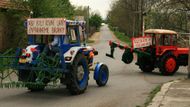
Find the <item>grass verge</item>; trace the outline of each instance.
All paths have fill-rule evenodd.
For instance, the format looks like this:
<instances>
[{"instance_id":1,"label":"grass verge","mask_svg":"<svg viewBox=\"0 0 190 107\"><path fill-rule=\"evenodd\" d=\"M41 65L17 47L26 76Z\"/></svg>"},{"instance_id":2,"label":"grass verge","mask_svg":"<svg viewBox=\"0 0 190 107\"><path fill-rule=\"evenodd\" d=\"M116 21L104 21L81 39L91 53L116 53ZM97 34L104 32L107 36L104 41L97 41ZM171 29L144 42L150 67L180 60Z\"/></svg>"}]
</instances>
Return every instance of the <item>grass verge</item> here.
<instances>
[{"instance_id":1,"label":"grass verge","mask_svg":"<svg viewBox=\"0 0 190 107\"><path fill-rule=\"evenodd\" d=\"M109 27L112 31L116 37L116 38L125 43L129 45L130 47L131 45L131 41L130 37L129 37L126 35L124 35L126 34L117 30L114 30L114 28L110 26Z\"/></svg>"},{"instance_id":2,"label":"grass verge","mask_svg":"<svg viewBox=\"0 0 190 107\"><path fill-rule=\"evenodd\" d=\"M123 33L118 31L113 31L115 36L120 40L125 43L129 45L131 45L131 39Z\"/></svg>"},{"instance_id":3,"label":"grass verge","mask_svg":"<svg viewBox=\"0 0 190 107\"><path fill-rule=\"evenodd\" d=\"M151 91L148 96L148 99L147 97L145 104L144 102L144 107L147 107L152 101L155 96L161 89L161 86L163 85L159 85Z\"/></svg>"}]
</instances>

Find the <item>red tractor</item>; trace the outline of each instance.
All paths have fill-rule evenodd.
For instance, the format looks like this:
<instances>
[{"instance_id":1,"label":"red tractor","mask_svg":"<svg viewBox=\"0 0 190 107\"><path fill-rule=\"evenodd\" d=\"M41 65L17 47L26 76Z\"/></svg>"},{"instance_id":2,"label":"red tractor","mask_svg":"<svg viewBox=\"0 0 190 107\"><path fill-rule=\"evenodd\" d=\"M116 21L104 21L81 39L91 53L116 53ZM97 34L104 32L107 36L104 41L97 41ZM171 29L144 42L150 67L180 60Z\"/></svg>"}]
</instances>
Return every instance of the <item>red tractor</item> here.
<instances>
[{"instance_id":1,"label":"red tractor","mask_svg":"<svg viewBox=\"0 0 190 107\"><path fill-rule=\"evenodd\" d=\"M117 46L118 47L121 49L125 49L125 52L123 53L122 60L124 62L127 64L131 63L133 60L133 53L136 53L137 57L137 61L136 63L143 72L151 72L155 69L153 68L159 68L159 71L164 75L172 75L178 70L179 66L184 66L188 65L188 56L189 48L179 48L177 40L178 40L178 36L177 32L171 30L155 29L149 29L145 31L145 36L134 38L132 38L132 47L130 48L126 46L121 45L117 43L113 42L110 41L111 53L112 54L106 54L107 56L112 57L113 57L114 50Z\"/></svg>"}]
</instances>

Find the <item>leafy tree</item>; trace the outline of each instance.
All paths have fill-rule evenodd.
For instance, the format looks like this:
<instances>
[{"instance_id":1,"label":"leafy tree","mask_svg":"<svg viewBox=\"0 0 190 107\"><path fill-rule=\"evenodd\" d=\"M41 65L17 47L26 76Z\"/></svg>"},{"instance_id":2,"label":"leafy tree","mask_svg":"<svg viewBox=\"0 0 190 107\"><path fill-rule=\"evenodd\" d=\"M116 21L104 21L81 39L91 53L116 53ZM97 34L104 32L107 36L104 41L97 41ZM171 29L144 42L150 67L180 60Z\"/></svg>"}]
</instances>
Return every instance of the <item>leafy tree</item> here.
<instances>
[{"instance_id":1,"label":"leafy tree","mask_svg":"<svg viewBox=\"0 0 190 107\"><path fill-rule=\"evenodd\" d=\"M153 8L151 12L146 16L146 27L149 28L157 28L170 29L175 30L179 32L189 32L189 21L188 17L189 17L188 11L190 10L190 1L188 0L166 0L164 1L159 1L157 2L157 6Z\"/></svg>"},{"instance_id":2,"label":"leafy tree","mask_svg":"<svg viewBox=\"0 0 190 107\"><path fill-rule=\"evenodd\" d=\"M5 34L6 39L3 41L10 41L3 45L7 45L9 47L18 47L25 45L27 42L26 30L24 27L24 21L29 17L30 13L30 11L33 11L33 13L32 17L38 18L39 17L64 17L70 19L73 17L74 13L74 7L70 4L69 0L11 0L11 2L15 4L17 8L21 9L22 10L12 9L7 9L6 11L2 11L1 10L0 15L2 14L6 17L5 20L6 25L2 25L5 27L3 27L6 33Z\"/></svg>"},{"instance_id":3,"label":"leafy tree","mask_svg":"<svg viewBox=\"0 0 190 107\"><path fill-rule=\"evenodd\" d=\"M84 6L85 7L82 6L78 6L80 7L76 7L75 10L75 16L84 16L84 18L87 22L88 18L88 7Z\"/></svg>"},{"instance_id":4,"label":"leafy tree","mask_svg":"<svg viewBox=\"0 0 190 107\"><path fill-rule=\"evenodd\" d=\"M103 21L101 16L97 13L93 13L90 18L89 20L90 26L92 26L96 27L97 30L101 25L102 21Z\"/></svg>"},{"instance_id":5,"label":"leafy tree","mask_svg":"<svg viewBox=\"0 0 190 107\"><path fill-rule=\"evenodd\" d=\"M73 15L74 11L74 7L70 4L69 0L17 0L14 2L20 2L16 4L21 5L29 8L29 10L33 11L33 17L62 17L71 18Z\"/></svg>"}]
</instances>

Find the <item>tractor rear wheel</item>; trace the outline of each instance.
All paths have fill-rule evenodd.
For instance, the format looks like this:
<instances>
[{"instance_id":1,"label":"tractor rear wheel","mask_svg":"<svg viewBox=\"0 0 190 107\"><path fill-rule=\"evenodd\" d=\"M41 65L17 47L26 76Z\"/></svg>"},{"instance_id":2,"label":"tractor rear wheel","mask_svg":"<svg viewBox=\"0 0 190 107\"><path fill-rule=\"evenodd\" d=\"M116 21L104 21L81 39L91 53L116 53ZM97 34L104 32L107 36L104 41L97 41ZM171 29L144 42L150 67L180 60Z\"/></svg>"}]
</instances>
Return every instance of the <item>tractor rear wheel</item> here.
<instances>
[{"instance_id":1,"label":"tractor rear wheel","mask_svg":"<svg viewBox=\"0 0 190 107\"><path fill-rule=\"evenodd\" d=\"M179 69L179 65L178 65L176 57L170 52L168 53L167 53L164 55L163 56L160 60L160 64L159 69L162 74L168 76L168 75L172 75L176 73L175 72Z\"/></svg>"},{"instance_id":2,"label":"tractor rear wheel","mask_svg":"<svg viewBox=\"0 0 190 107\"><path fill-rule=\"evenodd\" d=\"M88 85L89 73L88 65L87 60L84 55L80 54L78 54L74 60L73 63L70 68L69 78L67 79L71 79L68 81L70 81L67 85L67 87L69 90L71 94L75 95L79 94L84 93L87 88Z\"/></svg>"}]
</instances>

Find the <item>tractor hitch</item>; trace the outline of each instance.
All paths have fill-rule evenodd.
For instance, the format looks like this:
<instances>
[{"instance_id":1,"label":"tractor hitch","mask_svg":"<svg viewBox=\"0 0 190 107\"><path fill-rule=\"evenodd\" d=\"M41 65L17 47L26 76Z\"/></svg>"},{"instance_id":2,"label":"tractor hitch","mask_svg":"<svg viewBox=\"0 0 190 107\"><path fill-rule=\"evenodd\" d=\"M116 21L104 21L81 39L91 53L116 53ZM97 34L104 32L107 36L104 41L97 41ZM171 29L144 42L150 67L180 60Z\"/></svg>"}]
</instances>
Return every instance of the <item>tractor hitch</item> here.
<instances>
[{"instance_id":1,"label":"tractor hitch","mask_svg":"<svg viewBox=\"0 0 190 107\"><path fill-rule=\"evenodd\" d=\"M121 45L118 41L118 43L110 41L109 42L110 50L110 54L106 53L106 56L112 58L114 58L115 47L116 49L117 47L122 50L129 49L128 46L125 46Z\"/></svg>"}]
</instances>

